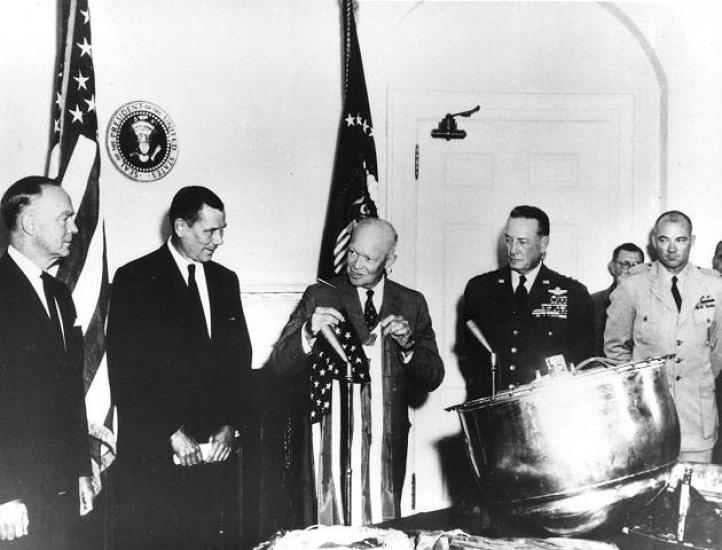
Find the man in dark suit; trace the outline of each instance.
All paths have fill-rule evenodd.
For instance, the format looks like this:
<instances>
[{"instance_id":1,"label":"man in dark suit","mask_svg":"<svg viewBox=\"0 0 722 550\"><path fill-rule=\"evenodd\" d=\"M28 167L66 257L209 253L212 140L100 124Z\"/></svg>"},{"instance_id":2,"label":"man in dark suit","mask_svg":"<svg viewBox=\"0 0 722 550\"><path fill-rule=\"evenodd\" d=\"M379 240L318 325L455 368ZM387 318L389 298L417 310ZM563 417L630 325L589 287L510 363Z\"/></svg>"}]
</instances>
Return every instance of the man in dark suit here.
<instances>
[{"instance_id":1,"label":"man in dark suit","mask_svg":"<svg viewBox=\"0 0 722 550\"><path fill-rule=\"evenodd\" d=\"M509 266L474 277L467 284L464 296L465 320L473 320L487 340L497 357L495 391L507 390L534 380L537 374L547 374L546 357L562 354L567 362L577 364L593 354L592 302L586 288L581 284L546 267L543 262L549 242L549 219L542 210L534 206L516 206L509 215L504 234ZM468 344L475 369L475 376L469 387L470 398L492 394L490 356L474 338L468 338Z\"/></svg>"},{"instance_id":2,"label":"man in dark suit","mask_svg":"<svg viewBox=\"0 0 722 550\"><path fill-rule=\"evenodd\" d=\"M88 431L82 379L83 355L83 337L69 289L46 272L48 268L69 254L73 235L77 233L71 201L63 189L47 178L31 176L14 183L1 198L0 207L9 235L8 251L0 258L0 542L0 548L43 550L76 548L79 517L92 510L91 467L87 435Z\"/></svg>"},{"instance_id":3,"label":"man in dark suit","mask_svg":"<svg viewBox=\"0 0 722 550\"><path fill-rule=\"evenodd\" d=\"M395 261L396 231L387 221L368 217L356 225L348 248L345 275L308 287L272 352L271 367L282 376L311 371L311 351L323 327L333 327L342 322L350 323L364 345L363 350L370 362L371 383L359 384L362 398L366 388L371 388L371 402L382 411L380 419L370 429L378 429L382 440L371 438L371 443L382 447L381 458L386 467L380 475L380 486L353 491L353 510L359 513L358 523L384 520L399 516L402 487L405 475L409 424L407 396L413 385L429 392L439 386L443 379L444 372L424 295L387 279L386 271ZM318 494L318 520L322 523L333 523L341 520L339 504L329 494ZM322 461L316 454L316 466L320 467ZM374 393L374 384L378 384L378 393ZM365 423L363 428L353 433L369 429Z\"/></svg>"},{"instance_id":4,"label":"man in dark suit","mask_svg":"<svg viewBox=\"0 0 722 550\"><path fill-rule=\"evenodd\" d=\"M108 354L111 391L118 408L118 473L120 525L117 531L121 549L234 547L236 488L235 434L242 430L251 365L251 346L241 302L237 275L210 259L221 244L226 223L223 203L211 190L195 186L181 189L175 196L170 207L171 237L159 249L124 266L115 273L108 323Z\"/></svg>"},{"instance_id":5,"label":"man in dark suit","mask_svg":"<svg viewBox=\"0 0 722 550\"><path fill-rule=\"evenodd\" d=\"M604 357L604 333L607 317L607 309L610 304L609 296L619 283L629 276L630 269L644 262L644 251L633 243L623 243L615 248L611 259L608 265L608 270L613 278L613 283L607 288L591 295L594 311L594 324L595 344L594 355L600 357Z\"/></svg>"}]
</instances>

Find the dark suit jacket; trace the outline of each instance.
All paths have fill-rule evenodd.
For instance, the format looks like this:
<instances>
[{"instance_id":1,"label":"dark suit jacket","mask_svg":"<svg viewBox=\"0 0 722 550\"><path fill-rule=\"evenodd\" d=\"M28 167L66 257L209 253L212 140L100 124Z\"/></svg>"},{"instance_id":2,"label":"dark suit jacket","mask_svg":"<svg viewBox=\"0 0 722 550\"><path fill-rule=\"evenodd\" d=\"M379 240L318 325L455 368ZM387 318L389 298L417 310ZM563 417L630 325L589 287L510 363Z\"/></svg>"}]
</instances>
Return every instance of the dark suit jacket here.
<instances>
[{"instance_id":1,"label":"dark suit jacket","mask_svg":"<svg viewBox=\"0 0 722 550\"><path fill-rule=\"evenodd\" d=\"M243 425L251 363L251 346L240 298L238 279L233 272L214 262L204 264L210 302L212 338L208 339L194 319L186 284L167 247L164 243L159 249L118 269L114 279L108 321L108 361L112 395L118 408L118 463L142 471L173 468L170 436L181 426L200 443L205 441L224 424L239 428Z\"/></svg>"},{"instance_id":2,"label":"dark suit jacket","mask_svg":"<svg viewBox=\"0 0 722 550\"><path fill-rule=\"evenodd\" d=\"M409 427L407 395L412 384L430 392L441 384L444 374L443 364L439 354L426 302L422 294L387 279L385 285L383 302L379 314L379 321L391 314L401 315L408 321L415 340L415 351L409 363L404 366L399 346L389 337L383 366L384 378L384 402L390 414L394 495L398 506L405 473L408 433ZM319 283L307 288L300 302L290 318L273 350L270 361L271 368L279 375L290 375L310 370L310 365L301 345L301 332L303 324L309 319L316 307L332 307L346 312L362 342L368 338L369 332L365 324L361 305L356 288L351 285L344 275L331 281L335 288Z\"/></svg>"},{"instance_id":3,"label":"dark suit jacket","mask_svg":"<svg viewBox=\"0 0 722 550\"><path fill-rule=\"evenodd\" d=\"M59 491L78 492L78 476L91 476L87 423L82 374L84 352L82 330L75 325L76 314L70 293L65 285L56 280L55 289L65 334L66 346L55 337L50 319L37 294L24 274L7 253L0 260L0 503L22 498L28 508L31 530L39 507L45 507Z\"/></svg>"},{"instance_id":4,"label":"dark suit jacket","mask_svg":"<svg viewBox=\"0 0 722 550\"><path fill-rule=\"evenodd\" d=\"M592 302L585 286L542 265L523 309L518 313L514 311L514 293L511 286L511 269L507 267L472 278L467 284L464 297L465 319L475 321L497 355L498 361L496 391L506 390L510 384L517 385L529 383L534 379L536 370L546 374L545 358L557 354L563 354L567 362L579 363L593 354ZM467 338L475 371L480 377L469 397L491 394L489 354L472 338Z\"/></svg>"},{"instance_id":5,"label":"dark suit jacket","mask_svg":"<svg viewBox=\"0 0 722 550\"><path fill-rule=\"evenodd\" d=\"M594 355L600 357L604 357L604 334L607 318L607 309L610 304L610 300L609 296L616 286L613 285L603 290L595 293L591 295L593 306L593 317L594 337L595 341L594 346Z\"/></svg>"}]
</instances>

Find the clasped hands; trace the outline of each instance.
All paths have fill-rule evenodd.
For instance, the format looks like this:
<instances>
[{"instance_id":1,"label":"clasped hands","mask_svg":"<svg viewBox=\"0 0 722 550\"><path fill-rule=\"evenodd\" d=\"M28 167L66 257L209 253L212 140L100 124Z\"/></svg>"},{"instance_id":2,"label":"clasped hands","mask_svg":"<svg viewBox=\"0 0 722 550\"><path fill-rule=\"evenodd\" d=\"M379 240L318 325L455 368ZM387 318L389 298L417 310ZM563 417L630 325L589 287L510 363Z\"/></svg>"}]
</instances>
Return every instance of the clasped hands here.
<instances>
[{"instance_id":1,"label":"clasped hands","mask_svg":"<svg viewBox=\"0 0 722 550\"><path fill-rule=\"evenodd\" d=\"M181 466L192 466L205 463L223 462L229 457L233 450L234 442L234 429L228 425L223 425L210 439L211 449L210 458L204 461L200 446L196 440L181 427L170 436L171 445L174 453L178 458Z\"/></svg>"},{"instance_id":2,"label":"clasped hands","mask_svg":"<svg viewBox=\"0 0 722 550\"><path fill-rule=\"evenodd\" d=\"M382 330L382 336L389 336L396 341L402 350L408 350L414 345L413 335L409 323L403 316L391 314L386 317L379 323ZM344 316L335 308L327 307L316 307L309 321L307 321L305 330L307 339L311 340L317 336L322 327L327 325L333 327L344 320Z\"/></svg>"}]
</instances>

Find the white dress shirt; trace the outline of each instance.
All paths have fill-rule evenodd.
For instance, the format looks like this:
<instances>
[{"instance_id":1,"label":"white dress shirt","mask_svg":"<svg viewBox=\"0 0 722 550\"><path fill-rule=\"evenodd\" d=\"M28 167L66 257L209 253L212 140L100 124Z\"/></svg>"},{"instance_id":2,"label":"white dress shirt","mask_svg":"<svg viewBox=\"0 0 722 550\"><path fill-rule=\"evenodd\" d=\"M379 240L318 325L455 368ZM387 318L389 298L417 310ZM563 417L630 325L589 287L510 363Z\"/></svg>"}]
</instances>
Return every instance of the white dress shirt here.
<instances>
[{"instance_id":1,"label":"white dress shirt","mask_svg":"<svg viewBox=\"0 0 722 550\"><path fill-rule=\"evenodd\" d=\"M672 280L672 276L677 278L677 287L680 295L684 295L685 284L687 279L687 275L689 271L689 263L687 263L683 269L679 273L675 274L670 272L660 264L660 268L659 271L663 278L667 281L667 285L670 290L671 295Z\"/></svg>"},{"instance_id":2,"label":"white dress shirt","mask_svg":"<svg viewBox=\"0 0 722 550\"><path fill-rule=\"evenodd\" d=\"M532 288L536 278L541 268L542 262L540 262L536 267L524 275L526 279L525 286L527 290L527 294L530 294ZM521 275L517 272L512 269L511 272L511 276L512 290L515 292L519 284Z\"/></svg>"},{"instance_id":3,"label":"white dress shirt","mask_svg":"<svg viewBox=\"0 0 722 550\"><path fill-rule=\"evenodd\" d=\"M14 247L9 244L7 251L13 261L15 262L26 277L35 291L48 316L50 317L50 311L49 307L54 307L57 313L63 338L65 340L65 328L63 325L63 319L57 303L51 305L47 303L43 283L41 277L43 270Z\"/></svg>"},{"instance_id":4,"label":"white dress shirt","mask_svg":"<svg viewBox=\"0 0 722 550\"><path fill-rule=\"evenodd\" d=\"M208 332L209 338L211 335L211 324L210 303L208 289L205 274L203 262L194 261L186 258L179 253L172 244L169 237L167 244L171 254L176 263L179 270L187 286L188 284L188 266L192 264L196 266L195 273L195 279L198 290L203 311Z\"/></svg>"},{"instance_id":5,"label":"white dress shirt","mask_svg":"<svg viewBox=\"0 0 722 550\"><path fill-rule=\"evenodd\" d=\"M44 290L43 283L41 277L43 270L25 256L13 246L9 244L7 251L9 255L18 266L29 281L49 316L49 309Z\"/></svg>"}]
</instances>

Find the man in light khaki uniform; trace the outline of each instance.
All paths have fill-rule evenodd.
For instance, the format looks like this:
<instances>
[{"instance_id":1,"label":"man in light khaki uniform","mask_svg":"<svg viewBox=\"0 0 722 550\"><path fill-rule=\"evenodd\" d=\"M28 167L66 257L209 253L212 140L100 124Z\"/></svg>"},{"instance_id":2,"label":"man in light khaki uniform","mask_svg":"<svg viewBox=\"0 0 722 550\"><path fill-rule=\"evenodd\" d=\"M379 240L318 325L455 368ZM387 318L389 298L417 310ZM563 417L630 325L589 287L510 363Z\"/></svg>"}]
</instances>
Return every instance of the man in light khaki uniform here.
<instances>
[{"instance_id":1,"label":"man in light khaki uniform","mask_svg":"<svg viewBox=\"0 0 722 550\"><path fill-rule=\"evenodd\" d=\"M666 365L668 387L675 401L681 429L681 461L710 463L717 436L717 409L715 401L715 379L722 368L722 343L719 338L722 328L722 279L713 271L700 268L689 263L689 253L694 242L691 219L681 212L669 210L656 220L651 240L659 260L635 267L631 275L611 294L605 336L605 353L610 359L621 362L641 360L654 356L676 354Z\"/></svg>"}]
</instances>

